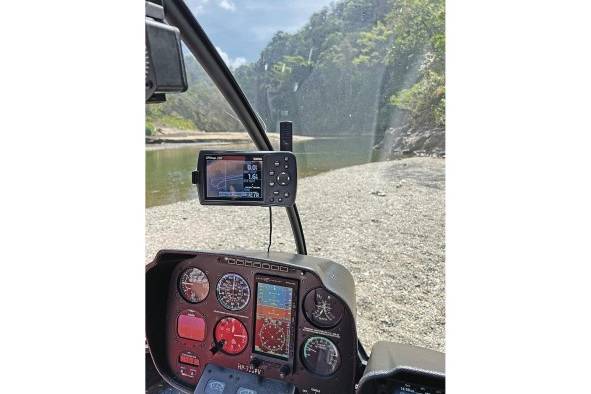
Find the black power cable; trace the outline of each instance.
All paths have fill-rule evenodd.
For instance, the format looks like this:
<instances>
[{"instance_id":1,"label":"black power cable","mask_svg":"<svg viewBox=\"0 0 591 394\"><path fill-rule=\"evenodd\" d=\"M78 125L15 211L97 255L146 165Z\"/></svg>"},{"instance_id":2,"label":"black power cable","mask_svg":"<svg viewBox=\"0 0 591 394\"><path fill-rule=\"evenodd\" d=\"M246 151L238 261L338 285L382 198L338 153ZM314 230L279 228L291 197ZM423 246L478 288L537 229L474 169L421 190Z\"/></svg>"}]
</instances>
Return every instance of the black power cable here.
<instances>
[{"instance_id":1,"label":"black power cable","mask_svg":"<svg viewBox=\"0 0 591 394\"><path fill-rule=\"evenodd\" d=\"M268 246L267 253L269 253L272 242L272 209L270 205L269 207L269 241Z\"/></svg>"}]
</instances>

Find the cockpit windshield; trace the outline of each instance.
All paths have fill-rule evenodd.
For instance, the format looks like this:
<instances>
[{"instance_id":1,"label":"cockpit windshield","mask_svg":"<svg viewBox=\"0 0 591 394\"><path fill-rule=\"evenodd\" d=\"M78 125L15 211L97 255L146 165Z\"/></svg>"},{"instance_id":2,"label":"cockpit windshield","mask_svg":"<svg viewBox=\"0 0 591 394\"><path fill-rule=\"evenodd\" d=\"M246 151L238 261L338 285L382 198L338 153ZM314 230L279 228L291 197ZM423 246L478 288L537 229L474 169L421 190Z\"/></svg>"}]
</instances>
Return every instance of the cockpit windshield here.
<instances>
[{"instance_id":1,"label":"cockpit windshield","mask_svg":"<svg viewBox=\"0 0 591 394\"><path fill-rule=\"evenodd\" d=\"M278 150L279 121L292 121L299 176L297 202L309 254L341 262L353 274L357 290L358 336L368 349L379 339L418 345L444 351L445 163L445 19L444 0L191 0L186 2L217 49L266 127L271 143ZM185 94L169 96L165 104L146 107L146 261L150 261L160 248L206 249L268 249L269 211L261 208L200 206L190 176L200 149L256 150L239 120L197 61L185 50L189 89ZM274 208L271 250L296 252L290 225L283 209Z\"/></svg>"}]
</instances>

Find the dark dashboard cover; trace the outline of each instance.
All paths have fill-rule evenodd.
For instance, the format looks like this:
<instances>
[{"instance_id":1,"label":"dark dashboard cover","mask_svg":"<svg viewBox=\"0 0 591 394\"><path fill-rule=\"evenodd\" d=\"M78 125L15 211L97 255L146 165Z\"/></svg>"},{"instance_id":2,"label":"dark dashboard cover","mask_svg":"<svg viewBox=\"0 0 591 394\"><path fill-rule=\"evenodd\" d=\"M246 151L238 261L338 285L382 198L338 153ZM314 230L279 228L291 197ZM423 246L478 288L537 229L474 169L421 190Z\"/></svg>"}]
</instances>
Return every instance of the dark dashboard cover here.
<instances>
[{"instance_id":1,"label":"dark dashboard cover","mask_svg":"<svg viewBox=\"0 0 591 394\"><path fill-rule=\"evenodd\" d=\"M379 384L387 385L394 380L409 382L413 384L426 385L443 390L445 386L445 354L443 353L411 345L380 341L374 345L364 373L359 382L358 389L359 394L375 393Z\"/></svg>"}]
</instances>

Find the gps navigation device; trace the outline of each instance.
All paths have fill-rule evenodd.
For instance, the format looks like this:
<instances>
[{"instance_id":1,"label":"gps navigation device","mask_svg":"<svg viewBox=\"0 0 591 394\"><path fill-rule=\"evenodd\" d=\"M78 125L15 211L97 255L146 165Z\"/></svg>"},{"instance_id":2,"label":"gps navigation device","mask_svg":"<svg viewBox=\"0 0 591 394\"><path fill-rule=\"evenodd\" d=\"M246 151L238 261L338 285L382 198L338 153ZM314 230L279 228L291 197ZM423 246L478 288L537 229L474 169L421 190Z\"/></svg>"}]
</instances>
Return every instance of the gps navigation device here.
<instances>
[{"instance_id":1,"label":"gps navigation device","mask_svg":"<svg viewBox=\"0 0 591 394\"><path fill-rule=\"evenodd\" d=\"M197 165L197 170L193 174L193 183L197 184L200 203L206 205L244 205L267 206L292 206L295 201L297 186L297 167L295 155L290 152L273 152L211 151L205 150L200 152Z\"/></svg>"}]
</instances>

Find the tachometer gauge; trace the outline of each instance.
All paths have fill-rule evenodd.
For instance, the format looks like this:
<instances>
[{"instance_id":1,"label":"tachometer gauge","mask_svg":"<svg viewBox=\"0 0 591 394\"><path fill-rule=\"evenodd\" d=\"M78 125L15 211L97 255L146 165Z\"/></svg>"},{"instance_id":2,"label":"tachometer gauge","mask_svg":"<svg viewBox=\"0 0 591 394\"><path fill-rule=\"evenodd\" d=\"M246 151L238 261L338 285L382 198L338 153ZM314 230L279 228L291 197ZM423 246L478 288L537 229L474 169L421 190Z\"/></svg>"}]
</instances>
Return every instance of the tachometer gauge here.
<instances>
[{"instance_id":1,"label":"tachometer gauge","mask_svg":"<svg viewBox=\"0 0 591 394\"><path fill-rule=\"evenodd\" d=\"M329 376L336 372L336 371L340 365L340 355L337 347L332 341L327 338L319 336L312 336L307 339L302 347L302 360L305 367L312 373L322 376Z\"/></svg>"},{"instance_id":2,"label":"tachometer gauge","mask_svg":"<svg viewBox=\"0 0 591 394\"><path fill-rule=\"evenodd\" d=\"M233 355L241 353L246 348L248 341L248 333L244 324L237 319L232 317L227 317L220 320L217 324L214 331L214 337L216 342L224 341L222 349L225 353Z\"/></svg>"},{"instance_id":3,"label":"tachometer gauge","mask_svg":"<svg viewBox=\"0 0 591 394\"><path fill-rule=\"evenodd\" d=\"M322 328L331 328L337 325L341 320L344 310L343 303L323 288L318 288L310 291L306 296L304 302L304 311L307 318L316 326Z\"/></svg>"},{"instance_id":4,"label":"tachometer gauge","mask_svg":"<svg viewBox=\"0 0 591 394\"><path fill-rule=\"evenodd\" d=\"M202 270L195 268L188 268L183 272L179 278L179 290L181 295L187 302L194 303L198 303L204 300L208 296L210 284L206 275Z\"/></svg>"},{"instance_id":5,"label":"tachometer gauge","mask_svg":"<svg viewBox=\"0 0 591 394\"><path fill-rule=\"evenodd\" d=\"M243 277L234 273L229 273L222 276L218 282L216 290L218 300L223 307L232 311L237 311L243 309L248 304L250 297L250 287Z\"/></svg>"}]
</instances>

